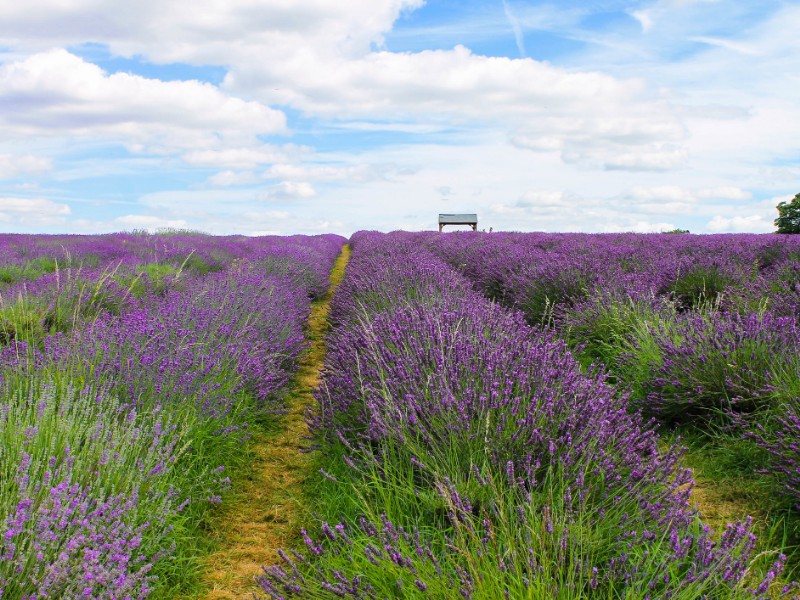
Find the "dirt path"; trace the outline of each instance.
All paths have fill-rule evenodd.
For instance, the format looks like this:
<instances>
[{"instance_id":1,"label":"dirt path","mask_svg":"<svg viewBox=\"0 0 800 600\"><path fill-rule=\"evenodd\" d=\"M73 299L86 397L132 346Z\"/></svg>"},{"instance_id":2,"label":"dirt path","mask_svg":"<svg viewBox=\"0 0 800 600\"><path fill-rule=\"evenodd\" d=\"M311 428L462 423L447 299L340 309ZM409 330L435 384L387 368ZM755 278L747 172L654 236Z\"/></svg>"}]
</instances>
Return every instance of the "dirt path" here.
<instances>
[{"instance_id":1,"label":"dirt path","mask_svg":"<svg viewBox=\"0 0 800 600\"><path fill-rule=\"evenodd\" d=\"M304 437L308 432L304 417L306 408L314 402L312 391L317 386L325 355L325 337L330 301L335 288L341 280L351 251L346 244L332 269L330 290L312 305L307 334L312 346L302 360L287 398L289 413L281 423L279 433L261 431L254 434L250 447L254 461L248 478L235 482L236 494L221 509L213 534L219 549L206 559L203 583L208 592L200 597L209 600L252 598L252 593L256 591L255 578L263 573L262 566L278 563L277 550L289 546L297 537L306 516L302 493L302 483L309 474L311 455L300 451L306 444Z\"/></svg>"}]
</instances>

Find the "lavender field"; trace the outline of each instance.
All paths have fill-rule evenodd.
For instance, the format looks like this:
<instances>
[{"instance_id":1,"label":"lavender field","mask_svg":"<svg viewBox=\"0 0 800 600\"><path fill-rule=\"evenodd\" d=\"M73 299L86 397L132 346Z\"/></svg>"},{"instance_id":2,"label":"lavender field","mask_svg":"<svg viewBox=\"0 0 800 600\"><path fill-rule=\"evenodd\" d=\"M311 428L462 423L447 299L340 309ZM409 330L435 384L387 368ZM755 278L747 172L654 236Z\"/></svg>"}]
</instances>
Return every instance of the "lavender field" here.
<instances>
[{"instance_id":1,"label":"lavender field","mask_svg":"<svg viewBox=\"0 0 800 600\"><path fill-rule=\"evenodd\" d=\"M219 238L195 235L117 235L91 237L4 235L0 240L0 337L0 379L0 598L121 598L170 597L170 590L182 590L205 516L230 485L225 470L239 461L250 420L281 415L283 391L305 346L304 327L311 300L326 290L329 270L344 241L338 236L271 238Z\"/></svg>"},{"instance_id":2,"label":"lavender field","mask_svg":"<svg viewBox=\"0 0 800 600\"><path fill-rule=\"evenodd\" d=\"M323 373L306 417L312 471L302 483L305 526L280 552L280 564L267 564L253 591L261 598L405 598L532 599L781 598L795 595L800 534L800 239L778 235L559 234L358 232L348 241L353 255L332 300ZM338 236L230 238L186 234L113 236L1 236L0 245L0 598L215 598L193 587L209 516L230 495L231 473L243 468L252 427L282 423L289 386L308 344L310 307L328 291L330 271L346 240Z\"/></svg>"},{"instance_id":3,"label":"lavender field","mask_svg":"<svg viewBox=\"0 0 800 600\"><path fill-rule=\"evenodd\" d=\"M791 236L750 236L359 233L352 237L353 257L334 301L328 359L310 427L320 451L319 522L306 528L303 548L287 548L282 564L268 568L260 584L271 598L712 598L769 598L794 596L796 508L800 504L797 321L800 304L800 244ZM706 471L735 469L744 483L760 490L757 520L744 514L729 523L710 523L704 515L716 506L696 501L691 463L701 462ZM688 449L676 433L690 434Z\"/></svg>"}]
</instances>

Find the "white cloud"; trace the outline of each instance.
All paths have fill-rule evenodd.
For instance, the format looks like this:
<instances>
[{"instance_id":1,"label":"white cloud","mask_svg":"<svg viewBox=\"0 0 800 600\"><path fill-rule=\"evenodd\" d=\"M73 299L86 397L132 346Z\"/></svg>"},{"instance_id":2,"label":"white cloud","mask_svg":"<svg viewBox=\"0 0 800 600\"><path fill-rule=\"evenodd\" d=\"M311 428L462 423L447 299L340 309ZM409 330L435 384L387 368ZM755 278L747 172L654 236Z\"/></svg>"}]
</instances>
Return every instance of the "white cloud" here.
<instances>
[{"instance_id":1,"label":"white cloud","mask_svg":"<svg viewBox=\"0 0 800 600\"><path fill-rule=\"evenodd\" d=\"M402 11L421 6L424 0L350 0L344 3L334 0L271 0L267 1L233 0L210 2L142 0L132 3L125 0L74 0L70 2L59 0L32 0L27 3L3 3L0 8L0 44L16 47L36 47L92 41L110 44L115 52L128 56L141 54L163 62L184 62L208 64L229 64L234 57L245 49L261 46L267 51L266 60L285 54L287 48L298 41L334 48L343 53L364 52L374 43L379 43Z\"/></svg>"},{"instance_id":2,"label":"white cloud","mask_svg":"<svg viewBox=\"0 0 800 600\"><path fill-rule=\"evenodd\" d=\"M259 178L253 173L249 171L239 172L227 170L215 174L209 177L208 182L210 185L218 187L225 187L239 185L245 185L255 183L259 181Z\"/></svg>"},{"instance_id":3,"label":"white cloud","mask_svg":"<svg viewBox=\"0 0 800 600\"><path fill-rule=\"evenodd\" d=\"M650 201L654 200L665 201L695 201L699 199L738 200L747 200L751 198L750 193L738 187L732 186L722 186L710 188L691 189L676 185L666 185L653 187L635 186L624 197L639 201Z\"/></svg>"},{"instance_id":4,"label":"white cloud","mask_svg":"<svg viewBox=\"0 0 800 600\"><path fill-rule=\"evenodd\" d=\"M634 186L624 198L637 202L670 201L686 202L694 199L695 195L693 192L680 186L670 185L665 186L649 187Z\"/></svg>"},{"instance_id":5,"label":"white cloud","mask_svg":"<svg viewBox=\"0 0 800 600\"><path fill-rule=\"evenodd\" d=\"M72 213L69 205L56 203L48 199L38 198L0 197L0 222L7 224L25 227L36 226L45 226L64 223L66 218Z\"/></svg>"},{"instance_id":6,"label":"white cloud","mask_svg":"<svg viewBox=\"0 0 800 600\"><path fill-rule=\"evenodd\" d=\"M555 207L562 207L576 201L575 197L562 191L527 191L521 195L520 199L514 204L514 208L544 208L549 209Z\"/></svg>"},{"instance_id":7,"label":"white cloud","mask_svg":"<svg viewBox=\"0 0 800 600\"><path fill-rule=\"evenodd\" d=\"M53 168L52 159L30 155L24 155L18 156L6 154L0 154L0 179L11 179L23 174L35 174L47 172Z\"/></svg>"},{"instance_id":8,"label":"white cloud","mask_svg":"<svg viewBox=\"0 0 800 600\"><path fill-rule=\"evenodd\" d=\"M440 133L446 130L446 126L433 123L402 121L395 122L385 121L376 122L347 120L348 121L338 121L328 124L333 129L352 131L385 132L396 132L422 134L427 134Z\"/></svg>"},{"instance_id":9,"label":"white cloud","mask_svg":"<svg viewBox=\"0 0 800 600\"><path fill-rule=\"evenodd\" d=\"M574 130L583 125L606 132L608 136L631 137L630 126L620 121L627 114L640 114L637 130L671 127L668 107L651 105L637 98L643 87L641 81L621 81L597 72L568 72L534 60L479 56L461 45L451 50L436 50L413 53L372 52L360 57L346 59L331 53L317 54L309 50L295 51L278 63L261 60L241 63L231 70L225 80L226 89L238 93L255 94L264 101L291 105L313 115L342 118L423 119L430 123L503 123L544 122L547 130Z\"/></svg>"},{"instance_id":10,"label":"white cloud","mask_svg":"<svg viewBox=\"0 0 800 600\"><path fill-rule=\"evenodd\" d=\"M283 221L290 218L291 213L287 211L253 211L245 214L245 217L251 222L262 222Z\"/></svg>"},{"instance_id":11,"label":"white cloud","mask_svg":"<svg viewBox=\"0 0 800 600\"><path fill-rule=\"evenodd\" d=\"M386 164L358 164L341 166L337 165L293 164L275 164L263 173L263 177L267 179L280 179L292 181L339 181L362 182L389 177L398 170L396 165Z\"/></svg>"},{"instance_id":12,"label":"white cloud","mask_svg":"<svg viewBox=\"0 0 800 600\"><path fill-rule=\"evenodd\" d=\"M548 135L535 132L516 131L509 138L510 143L520 148L523 148L537 152L562 151L565 145L565 138L552 134Z\"/></svg>"},{"instance_id":13,"label":"white cloud","mask_svg":"<svg viewBox=\"0 0 800 600\"><path fill-rule=\"evenodd\" d=\"M311 150L289 145L280 148L268 145L258 145L250 147L233 147L221 149L203 149L188 152L182 157L188 164L205 167L213 167L245 170L254 169L261 166L277 162L286 162Z\"/></svg>"},{"instance_id":14,"label":"white cloud","mask_svg":"<svg viewBox=\"0 0 800 600\"><path fill-rule=\"evenodd\" d=\"M667 106L655 103L637 104L624 107L620 106L608 109L594 109L587 107L587 112L582 116L547 117L536 121L536 128L526 127L512 134L509 141L516 146L539 152L558 151L563 161L567 163L610 170L639 171L669 171L684 167L689 160L689 152L681 144L686 136L685 128Z\"/></svg>"},{"instance_id":15,"label":"white cloud","mask_svg":"<svg viewBox=\"0 0 800 600\"><path fill-rule=\"evenodd\" d=\"M707 199L743 200L748 200L752 197L751 193L735 186L722 186L718 187L698 190L696 194L698 198Z\"/></svg>"},{"instance_id":16,"label":"white cloud","mask_svg":"<svg viewBox=\"0 0 800 600\"><path fill-rule=\"evenodd\" d=\"M306 200L316 196L316 192L313 186L307 182L285 181L270 187L261 194L261 198L271 201L284 200Z\"/></svg>"},{"instance_id":17,"label":"white cloud","mask_svg":"<svg viewBox=\"0 0 800 600\"><path fill-rule=\"evenodd\" d=\"M646 33L651 30L654 24L654 19L650 12L645 10L639 10L637 11L633 11L630 13L632 17L636 19L640 24L644 33Z\"/></svg>"},{"instance_id":18,"label":"white cloud","mask_svg":"<svg viewBox=\"0 0 800 600\"><path fill-rule=\"evenodd\" d=\"M253 184L265 180L280 180L279 184L270 190L267 195L272 198L285 197L311 197L310 190L311 182L338 182L361 183L394 176L399 172L397 166L389 164L367 164L337 165L289 162L283 162L273 165L258 175L251 171L224 170L208 178L208 184L220 187L235 185ZM306 157L308 161L317 160L324 161L324 156L310 155ZM198 160L194 156L189 162ZM204 153L213 155L218 153Z\"/></svg>"},{"instance_id":19,"label":"white cloud","mask_svg":"<svg viewBox=\"0 0 800 600\"><path fill-rule=\"evenodd\" d=\"M689 160L689 152L684 148L676 148L654 144L636 152L623 152L605 157L603 164L605 169L614 170L643 171L670 171L681 168L687 165Z\"/></svg>"},{"instance_id":20,"label":"white cloud","mask_svg":"<svg viewBox=\"0 0 800 600\"><path fill-rule=\"evenodd\" d=\"M603 226L602 232L607 233L623 233L627 232L644 233L656 233L675 230L676 226L670 222L652 222L640 220L638 221L628 221L621 224L611 224Z\"/></svg>"},{"instance_id":21,"label":"white cloud","mask_svg":"<svg viewBox=\"0 0 800 600\"><path fill-rule=\"evenodd\" d=\"M257 134L278 133L285 131L285 115L254 101L246 101L226 95L214 86L194 81L161 81L124 73L109 74L61 48L32 55L22 60L0 65L0 131L7 136L51 136L55 135L88 136L114 136L144 146L175 148L195 148L200 141L205 146L224 140L254 139Z\"/></svg>"},{"instance_id":22,"label":"white cloud","mask_svg":"<svg viewBox=\"0 0 800 600\"><path fill-rule=\"evenodd\" d=\"M763 215L756 215L725 217L718 215L708 222L707 228L710 232L721 233L753 232L758 233L765 233L774 231L775 227L772 221L767 220Z\"/></svg>"}]
</instances>

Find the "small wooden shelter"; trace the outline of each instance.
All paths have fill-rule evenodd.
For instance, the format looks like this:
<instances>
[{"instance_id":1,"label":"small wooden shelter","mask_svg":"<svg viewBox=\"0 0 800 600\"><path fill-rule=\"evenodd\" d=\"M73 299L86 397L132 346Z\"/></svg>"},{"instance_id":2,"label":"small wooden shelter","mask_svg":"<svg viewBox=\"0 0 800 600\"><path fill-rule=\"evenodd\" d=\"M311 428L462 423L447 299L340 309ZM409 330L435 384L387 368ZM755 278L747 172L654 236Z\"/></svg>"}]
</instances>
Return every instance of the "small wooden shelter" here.
<instances>
[{"instance_id":1,"label":"small wooden shelter","mask_svg":"<svg viewBox=\"0 0 800 600\"><path fill-rule=\"evenodd\" d=\"M467 225L471 226L473 231L477 231L477 222L478 224L477 214L472 214L465 213L461 214L439 214L439 232L442 232L444 225Z\"/></svg>"}]
</instances>

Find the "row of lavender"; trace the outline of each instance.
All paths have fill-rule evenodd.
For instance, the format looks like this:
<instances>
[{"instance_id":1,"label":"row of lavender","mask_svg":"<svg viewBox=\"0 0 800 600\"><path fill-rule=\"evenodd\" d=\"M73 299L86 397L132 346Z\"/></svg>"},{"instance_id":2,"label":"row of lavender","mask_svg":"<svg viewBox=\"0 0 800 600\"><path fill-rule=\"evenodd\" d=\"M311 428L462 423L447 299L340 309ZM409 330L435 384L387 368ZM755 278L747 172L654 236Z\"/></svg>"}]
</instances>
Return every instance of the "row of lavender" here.
<instances>
[{"instance_id":1,"label":"row of lavender","mask_svg":"<svg viewBox=\"0 0 800 600\"><path fill-rule=\"evenodd\" d=\"M311 418L312 432L324 455L320 534L305 536L307 551L284 554L285 565L268 569L261 586L270 597L437 598L716 598L763 597L782 568L783 556L767 555L753 559L754 538L746 523L730 525L718 541L688 505L692 475L680 466L680 449L661 450L651 424L627 410L627 399L606 382L606 374L596 369L586 374L561 340L550 331L530 327L519 312L507 311L472 289L470 281L417 242L413 235L358 233L350 240L355 251L334 301L332 330L317 414Z\"/></svg>"},{"instance_id":2,"label":"row of lavender","mask_svg":"<svg viewBox=\"0 0 800 600\"><path fill-rule=\"evenodd\" d=\"M742 311L761 307L764 300L782 315L793 314L800 304L800 240L790 235L738 235L598 234L499 233L488 236L478 233L432 234L413 234L414 239L430 248L455 266L491 298L520 308L532 322L558 321L563 315L552 311L554 306L563 308L577 305L601 293L608 298L650 299L654 296L670 298L680 312L708 303L718 302L720 307Z\"/></svg>"},{"instance_id":3,"label":"row of lavender","mask_svg":"<svg viewBox=\"0 0 800 600\"><path fill-rule=\"evenodd\" d=\"M632 404L666 422L733 422L771 455L769 470L778 475L785 492L800 505L800 403L800 235L641 235L509 234L493 235L419 235L414 238L463 272L482 293L524 312L528 322L549 324L590 362L603 362L620 382L630 388Z\"/></svg>"},{"instance_id":4,"label":"row of lavender","mask_svg":"<svg viewBox=\"0 0 800 600\"><path fill-rule=\"evenodd\" d=\"M191 581L192 556L202 518L229 485L224 469L241 459L241 444L252 416L281 411L281 393L305 344L303 332L311 298L326 289L328 274L344 240L336 236L281 238L216 238L193 235L155 236L122 234L96 237L4 236L0 250L8 277L1 291L2 338L0 365L0 598L142 598L180 588Z\"/></svg>"},{"instance_id":5,"label":"row of lavender","mask_svg":"<svg viewBox=\"0 0 800 600\"><path fill-rule=\"evenodd\" d=\"M338 236L320 236L311 242L302 236L249 238L241 237L224 238L189 234L153 235L122 233L102 236L31 236L6 234L0 237L0 343L20 338L41 338L49 334L68 330L76 320L85 321L102 312L120 313L134 300L161 295L181 283L182 275L202 275L222 271L236 262L260 263L273 274L284 274L296 280L313 295L320 295L326 286L331 249L342 245Z\"/></svg>"}]
</instances>

